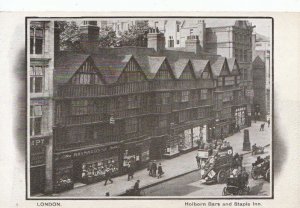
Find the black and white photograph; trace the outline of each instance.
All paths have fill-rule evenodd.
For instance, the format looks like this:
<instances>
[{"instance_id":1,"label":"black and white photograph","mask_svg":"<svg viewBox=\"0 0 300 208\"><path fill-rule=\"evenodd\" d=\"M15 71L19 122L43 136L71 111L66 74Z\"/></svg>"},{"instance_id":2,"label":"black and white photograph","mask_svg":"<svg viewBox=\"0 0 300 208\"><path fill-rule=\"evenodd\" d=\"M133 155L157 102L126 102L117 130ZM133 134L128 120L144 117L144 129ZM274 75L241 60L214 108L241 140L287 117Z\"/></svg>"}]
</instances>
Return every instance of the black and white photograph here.
<instances>
[{"instance_id":1,"label":"black and white photograph","mask_svg":"<svg viewBox=\"0 0 300 208\"><path fill-rule=\"evenodd\" d=\"M119 199L218 198L273 198L273 52L273 17L162 17L112 17L76 17L54 18L26 17L27 91L27 127L26 190L28 199Z\"/></svg>"}]
</instances>

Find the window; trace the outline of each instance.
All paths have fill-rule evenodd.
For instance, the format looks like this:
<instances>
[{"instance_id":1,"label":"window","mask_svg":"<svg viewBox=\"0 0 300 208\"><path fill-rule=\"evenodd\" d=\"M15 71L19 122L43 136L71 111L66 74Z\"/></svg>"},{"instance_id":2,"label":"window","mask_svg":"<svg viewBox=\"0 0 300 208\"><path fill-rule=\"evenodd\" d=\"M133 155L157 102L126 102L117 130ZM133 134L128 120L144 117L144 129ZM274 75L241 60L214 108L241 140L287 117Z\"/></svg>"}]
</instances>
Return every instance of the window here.
<instances>
[{"instance_id":1,"label":"window","mask_svg":"<svg viewBox=\"0 0 300 208\"><path fill-rule=\"evenodd\" d=\"M125 121L125 129L126 133L130 133L137 132L138 128L138 125L137 118L131 118Z\"/></svg>"},{"instance_id":2,"label":"window","mask_svg":"<svg viewBox=\"0 0 300 208\"><path fill-rule=\"evenodd\" d=\"M81 115L88 114L88 101L86 100L75 100L71 101L71 114L74 115Z\"/></svg>"},{"instance_id":3,"label":"window","mask_svg":"<svg viewBox=\"0 0 300 208\"><path fill-rule=\"evenodd\" d=\"M179 123L184 122L188 120L189 120L189 112L187 111L183 111L179 112Z\"/></svg>"},{"instance_id":4,"label":"window","mask_svg":"<svg viewBox=\"0 0 300 208\"><path fill-rule=\"evenodd\" d=\"M208 72L203 72L202 74L202 78L205 79L209 79L210 77L210 73Z\"/></svg>"},{"instance_id":5,"label":"window","mask_svg":"<svg viewBox=\"0 0 300 208\"><path fill-rule=\"evenodd\" d=\"M35 106L30 106L30 135L32 136L36 135L40 135L41 134L42 112L42 106L40 105L33 105Z\"/></svg>"},{"instance_id":6,"label":"window","mask_svg":"<svg viewBox=\"0 0 300 208\"><path fill-rule=\"evenodd\" d=\"M97 106L97 112L100 113L107 113L107 101L103 99L102 99L100 100L99 100L96 102Z\"/></svg>"},{"instance_id":7,"label":"window","mask_svg":"<svg viewBox=\"0 0 300 208\"><path fill-rule=\"evenodd\" d=\"M201 108L197 109L197 117L198 119L206 117L205 116L205 109L204 108Z\"/></svg>"},{"instance_id":8,"label":"window","mask_svg":"<svg viewBox=\"0 0 300 208\"><path fill-rule=\"evenodd\" d=\"M180 44L180 40L177 40L177 45Z\"/></svg>"},{"instance_id":9,"label":"window","mask_svg":"<svg viewBox=\"0 0 300 208\"><path fill-rule=\"evenodd\" d=\"M233 84L235 84L235 80L234 77L225 77L225 86L235 85Z\"/></svg>"},{"instance_id":10,"label":"window","mask_svg":"<svg viewBox=\"0 0 300 208\"><path fill-rule=\"evenodd\" d=\"M208 97L208 90L207 89L203 89L201 90L200 91L200 100L206 100Z\"/></svg>"},{"instance_id":11,"label":"window","mask_svg":"<svg viewBox=\"0 0 300 208\"><path fill-rule=\"evenodd\" d=\"M128 109L130 109L139 108L140 106L140 97L137 95L129 95L128 98Z\"/></svg>"},{"instance_id":12,"label":"window","mask_svg":"<svg viewBox=\"0 0 300 208\"><path fill-rule=\"evenodd\" d=\"M233 92L231 91L227 91L223 93L223 102L231 101L233 98Z\"/></svg>"},{"instance_id":13,"label":"window","mask_svg":"<svg viewBox=\"0 0 300 208\"><path fill-rule=\"evenodd\" d=\"M218 82L217 86L219 87L223 86L223 82L222 77L218 77Z\"/></svg>"},{"instance_id":14,"label":"window","mask_svg":"<svg viewBox=\"0 0 300 208\"><path fill-rule=\"evenodd\" d=\"M182 102L188 102L189 100L189 91L182 91L181 103Z\"/></svg>"},{"instance_id":15,"label":"window","mask_svg":"<svg viewBox=\"0 0 300 208\"><path fill-rule=\"evenodd\" d=\"M240 76L236 76L236 84L239 85L240 83Z\"/></svg>"},{"instance_id":16,"label":"window","mask_svg":"<svg viewBox=\"0 0 300 208\"><path fill-rule=\"evenodd\" d=\"M39 66L34 66L36 67L31 66L30 69L30 92L33 93L39 93L43 91L43 84L44 76L43 78L44 71L43 67Z\"/></svg>"},{"instance_id":17,"label":"window","mask_svg":"<svg viewBox=\"0 0 300 208\"><path fill-rule=\"evenodd\" d=\"M157 94L157 104L162 105L170 104L170 93L159 93L161 94Z\"/></svg>"},{"instance_id":18,"label":"window","mask_svg":"<svg viewBox=\"0 0 300 208\"><path fill-rule=\"evenodd\" d=\"M173 36L169 36L168 45L168 47L174 47L174 41Z\"/></svg>"},{"instance_id":19,"label":"window","mask_svg":"<svg viewBox=\"0 0 300 208\"><path fill-rule=\"evenodd\" d=\"M180 25L179 24L175 25L177 26L177 32L180 32Z\"/></svg>"},{"instance_id":20,"label":"window","mask_svg":"<svg viewBox=\"0 0 300 208\"><path fill-rule=\"evenodd\" d=\"M167 127L167 116L160 116L159 119L159 127L162 128Z\"/></svg>"},{"instance_id":21,"label":"window","mask_svg":"<svg viewBox=\"0 0 300 208\"><path fill-rule=\"evenodd\" d=\"M40 28L30 28L30 53L33 54L41 54L43 53L44 35L44 30Z\"/></svg>"}]
</instances>

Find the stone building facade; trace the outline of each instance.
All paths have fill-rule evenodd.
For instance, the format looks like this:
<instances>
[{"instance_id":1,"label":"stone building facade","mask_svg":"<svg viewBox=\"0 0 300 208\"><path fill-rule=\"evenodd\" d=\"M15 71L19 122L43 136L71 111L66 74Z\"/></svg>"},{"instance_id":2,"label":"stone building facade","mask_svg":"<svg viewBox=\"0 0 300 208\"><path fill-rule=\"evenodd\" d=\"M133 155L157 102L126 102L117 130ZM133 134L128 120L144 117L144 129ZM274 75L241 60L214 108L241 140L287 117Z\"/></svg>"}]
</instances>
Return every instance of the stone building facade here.
<instances>
[{"instance_id":1,"label":"stone building facade","mask_svg":"<svg viewBox=\"0 0 300 208\"><path fill-rule=\"evenodd\" d=\"M30 193L32 194L42 192L52 192L52 151L53 133L52 129L53 125L53 113L54 111L53 96L54 44L54 25L53 21L31 21L28 25L28 44L29 42L28 49L29 59L28 80L30 100L28 111L30 119L29 131L30 139L29 145L30 153Z\"/></svg>"}]
</instances>

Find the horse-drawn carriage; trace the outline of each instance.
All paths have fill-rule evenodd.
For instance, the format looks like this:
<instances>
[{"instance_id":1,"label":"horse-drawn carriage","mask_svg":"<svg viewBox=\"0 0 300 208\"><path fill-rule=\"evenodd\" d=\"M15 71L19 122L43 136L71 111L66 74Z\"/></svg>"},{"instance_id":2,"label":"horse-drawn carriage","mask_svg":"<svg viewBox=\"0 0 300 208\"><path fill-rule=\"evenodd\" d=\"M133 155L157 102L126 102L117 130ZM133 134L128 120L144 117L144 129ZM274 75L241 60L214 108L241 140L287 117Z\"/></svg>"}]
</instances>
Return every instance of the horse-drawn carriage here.
<instances>
[{"instance_id":1,"label":"horse-drawn carriage","mask_svg":"<svg viewBox=\"0 0 300 208\"><path fill-rule=\"evenodd\" d=\"M228 154L220 156L220 155L217 154L213 156L210 156L204 166L202 173L202 178L207 184L216 182L219 183L224 183L226 182L226 178L230 175L230 170L232 162L233 157L232 154Z\"/></svg>"},{"instance_id":2,"label":"horse-drawn carriage","mask_svg":"<svg viewBox=\"0 0 300 208\"><path fill-rule=\"evenodd\" d=\"M251 175L254 180L257 180L261 175L265 180L270 181L270 160L268 155L267 157L263 159L259 157L257 157L257 159L255 163L252 163L252 166Z\"/></svg>"},{"instance_id":3,"label":"horse-drawn carriage","mask_svg":"<svg viewBox=\"0 0 300 208\"><path fill-rule=\"evenodd\" d=\"M252 148L252 155L263 154L264 152L264 147L260 146L253 145Z\"/></svg>"},{"instance_id":4,"label":"horse-drawn carriage","mask_svg":"<svg viewBox=\"0 0 300 208\"><path fill-rule=\"evenodd\" d=\"M243 168L244 170L236 175L232 174L228 179L227 177L227 182L226 187L224 187L222 195L226 196L227 195L240 195L249 194L250 190L250 186L249 188L248 183L249 176L247 172L246 173L245 168Z\"/></svg>"}]
</instances>

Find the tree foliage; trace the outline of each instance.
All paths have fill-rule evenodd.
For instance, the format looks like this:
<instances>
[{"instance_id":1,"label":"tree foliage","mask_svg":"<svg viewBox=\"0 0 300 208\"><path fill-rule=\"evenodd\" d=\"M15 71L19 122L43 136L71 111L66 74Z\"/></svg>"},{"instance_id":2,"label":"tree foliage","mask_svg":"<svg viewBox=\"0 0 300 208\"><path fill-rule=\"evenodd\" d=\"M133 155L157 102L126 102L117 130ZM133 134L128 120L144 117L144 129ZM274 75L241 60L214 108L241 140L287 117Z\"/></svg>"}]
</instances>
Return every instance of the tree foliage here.
<instances>
[{"instance_id":1,"label":"tree foliage","mask_svg":"<svg viewBox=\"0 0 300 208\"><path fill-rule=\"evenodd\" d=\"M99 44L98 42L99 47L110 47L133 46L146 46L147 40L146 36L149 30L148 22L141 21L130 27L128 31L121 32L117 35L115 31L114 31L112 27L106 27L100 28L99 35ZM58 21L57 26L60 32L60 46L61 50L80 50L80 30L77 22L73 21L68 22L66 21Z\"/></svg>"}]
</instances>

